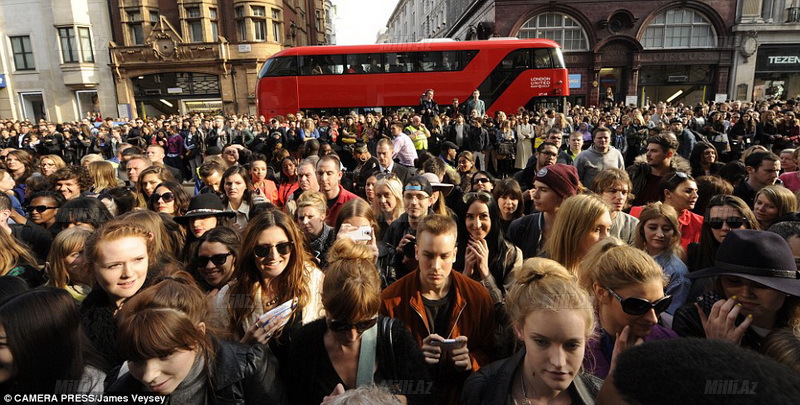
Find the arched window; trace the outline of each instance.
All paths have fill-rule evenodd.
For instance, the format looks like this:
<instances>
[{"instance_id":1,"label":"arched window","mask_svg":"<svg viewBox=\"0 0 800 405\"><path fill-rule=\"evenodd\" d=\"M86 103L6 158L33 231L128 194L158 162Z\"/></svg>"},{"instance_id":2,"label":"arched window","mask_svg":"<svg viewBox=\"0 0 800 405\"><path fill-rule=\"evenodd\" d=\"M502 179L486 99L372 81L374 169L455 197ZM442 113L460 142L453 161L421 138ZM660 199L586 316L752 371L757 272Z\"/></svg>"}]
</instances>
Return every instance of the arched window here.
<instances>
[{"instance_id":1,"label":"arched window","mask_svg":"<svg viewBox=\"0 0 800 405\"><path fill-rule=\"evenodd\" d=\"M717 46L717 39L713 26L705 16L698 12L690 9L672 9L658 15L647 27L642 40L642 44L645 49L706 48L711 48Z\"/></svg>"},{"instance_id":2,"label":"arched window","mask_svg":"<svg viewBox=\"0 0 800 405\"><path fill-rule=\"evenodd\" d=\"M569 16L561 13L545 13L537 15L525 22L516 35L520 38L543 38L550 39L560 44L564 51L588 51L588 45L587 35L582 27L576 20Z\"/></svg>"}]
</instances>

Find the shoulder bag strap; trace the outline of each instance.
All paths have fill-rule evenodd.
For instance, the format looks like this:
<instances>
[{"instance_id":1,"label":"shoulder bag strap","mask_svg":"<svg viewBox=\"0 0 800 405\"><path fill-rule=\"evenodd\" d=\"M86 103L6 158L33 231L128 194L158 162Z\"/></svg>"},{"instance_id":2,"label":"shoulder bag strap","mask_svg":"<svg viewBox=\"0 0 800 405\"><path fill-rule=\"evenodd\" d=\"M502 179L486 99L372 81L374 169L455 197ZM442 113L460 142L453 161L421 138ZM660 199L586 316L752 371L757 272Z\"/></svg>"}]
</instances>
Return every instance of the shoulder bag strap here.
<instances>
[{"instance_id":1,"label":"shoulder bag strap","mask_svg":"<svg viewBox=\"0 0 800 405\"><path fill-rule=\"evenodd\" d=\"M381 326L381 330L383 335L388 340L389 346L388 355L389 367L391 374L390 379L396 380L398 377L393 341L392 329L394 322L394 318L387 317L383 317L380 322Z\"/></svg>"},{"instance_id":2,"label":"shoulder bag strap","mask_svg":"<svg viewBox=\"0 0 800 405\"><path fill-rule=\"evenodd\" d=\"M374 378L374 374L376 354L377 332L377 326L375 325L364 332L362 336L357 372L356 386L359 387L365 386L373 383Z\"/></svg>"}]
</instances>

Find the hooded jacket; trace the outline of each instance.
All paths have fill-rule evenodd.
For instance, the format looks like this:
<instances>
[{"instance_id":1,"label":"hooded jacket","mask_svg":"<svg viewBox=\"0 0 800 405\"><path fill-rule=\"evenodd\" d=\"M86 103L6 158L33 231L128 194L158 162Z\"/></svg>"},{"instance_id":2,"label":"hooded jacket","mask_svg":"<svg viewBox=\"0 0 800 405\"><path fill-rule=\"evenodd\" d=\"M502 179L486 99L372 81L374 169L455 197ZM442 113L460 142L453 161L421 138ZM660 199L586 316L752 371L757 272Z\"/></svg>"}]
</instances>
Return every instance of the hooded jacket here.
<instances>
[{"instance_id":1,"label":"hooded jacket","mask_svg":"<svg viewBox=\"0 0 800 405\"><path fill-rule=\"evenodd\" d=\"M639 196L646 186L649 174L651 173L652 169L646 162L646 156L643 154L636 158L634 164L630 166L626 169L633 185L631 192L634 196ZM678 171L689 174L691 173L691 166L688 160L687 160L676 153L672 157L670 163L670 172Z\"/></svg>"}]
</instances>

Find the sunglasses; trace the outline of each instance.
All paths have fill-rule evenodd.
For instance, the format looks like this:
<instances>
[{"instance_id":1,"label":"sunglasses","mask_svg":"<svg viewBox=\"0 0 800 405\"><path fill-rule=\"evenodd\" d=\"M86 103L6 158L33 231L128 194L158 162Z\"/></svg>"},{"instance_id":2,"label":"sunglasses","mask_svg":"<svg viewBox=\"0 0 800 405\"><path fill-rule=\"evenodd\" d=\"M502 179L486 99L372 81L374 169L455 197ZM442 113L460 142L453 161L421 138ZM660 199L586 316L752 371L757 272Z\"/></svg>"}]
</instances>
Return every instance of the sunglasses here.
<instances>
[{"instance_id":1,"label":"sunglasses","mask_svg":"<svg viewBox=\"0 0 800 405\"><path fill-rule=\"evenodd\" d=\"M479 191L473 192L465 193L463 197L463 202L468 205L472 203L473 201L478 200L483 201L481 202L487 203L492 200L492 195L485 191Z\"/></svg>"},{"instance_id":2,"label":"sunglasses","mask_svg":"<svg viewBox=\"0 0 800 405\"><path fill-rule=\"evenodd\" d=\"M273 248L277 249L279 255L284 255L288 254L292 251L294 244L290 241L286 241L288 242L279 243L275 245L259 245L255 246L254 251L255 256L261 258L266 257L272 252Z\"/></svg>"},{"instance_id":3,"label":"sunglasses","mask_svg":"<svg viewBox=\"0 0 800 405\"><path fill-rule=\"evenodd\" d=\"M330 319L327 321L329 329L334 332L348 332L354 329L360 334L373 327L377 323L378 317L352 324L347 322L335 320Z\"/></svg>"},{"instance_id":4,"label":"sunglasses","mask_svg":"<svg viewBox=\"0 0 800 405\"><path fill-rule=\"evenodd\" d=\"M48 210L52 209L56 209L59 207L50 207L42 205L38 206L30 206L26 209L29 213L33 213L34 211L38 213L42 213Z\"/></svg>"},{"instance_id":5,"label":"sunglasses","mask_svg":"<svg viewBox=\"0 0 800 405\"><path fill-rule=\"evenodd\" d=\"M476 178L472 180L472 184L474 185L480 183L486 183L491 181L490 179L483 177L479 177L481 178Z\"/></svg>"},{"instance_id":6,"label":"sunglasses","mask_svg":"<svg viewBox=\"0 0 800 405\"><path fill-rule=\"evenodd\" d=\"M162 193L164 194L159 194L154 192L151 196L152 202L157 202L162 199L165 203L169 203L173 201L174 201L175 197L174 193L170 192Z\"/></svg>"},{"instance_id":7,"label":"sunglasses","mask_svg":"<svg viewBox=\"0 0 800 405\"><path fill-rule=\"evenodd\" d=\"M200 256L196 257L195 262L198 268L202 268L206 267L210 260L215 266L220 266L224 264L227 260L227 258L233 253L229 252L224 254L217 254L210 256Z\"/></svg>"},{"instance_id":8,"label":"sunglasses","mask_svg":"<svg viewBox=\"0 0 800 405\"><path fill-rule=\"evenodd\" d=\"M627 314L637 316L644 315L652 309L658 315L665 311L668 308L672 301L672 295L667 295L652 303L644 299L631 297L623 299L615 292L612 289L606 288L611 294L615 298L620 301L623 311Z\"/></svg>"},{"instance_id":9,"label":"sunglasses","mask_svg":"<svg viewBox=\"0 0 800 405\"><path fill-rule=\"evenodd\" d=\"M397 178L396 174L394 173L379 173L376 175L376 179L379 180L386 179L390 179Z\"/></svg>"},{"instance_id":10,"label":"sunglasses","mask_svg":"<svg viewBox=\"0 0 800 405\"><path fill-rule=\"evenodd\" d=\"M710 228L713 229L718 230L722 228L724 223L727 223L730 228L735 229L741 228L744 225L750 223L747 219L743 217L730 217L726 218L712 218L706 221Z\"/></svg>"}]
</instances>

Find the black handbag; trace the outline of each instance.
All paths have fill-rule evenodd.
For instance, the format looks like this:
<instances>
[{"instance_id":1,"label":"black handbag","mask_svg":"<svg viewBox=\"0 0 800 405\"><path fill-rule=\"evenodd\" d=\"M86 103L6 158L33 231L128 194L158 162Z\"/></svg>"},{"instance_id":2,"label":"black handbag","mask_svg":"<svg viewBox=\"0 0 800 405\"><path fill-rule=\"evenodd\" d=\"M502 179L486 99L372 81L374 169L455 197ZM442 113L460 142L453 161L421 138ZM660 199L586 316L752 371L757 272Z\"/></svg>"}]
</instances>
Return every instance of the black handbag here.
<instances>
[{"instance_id":1,"label":"black handbag","mask_svg":"<svg viewBox=\"0 0 800 405\"><path fill-rule=\"evenodd\" d=\"M503 155L515 155L516 153L516 142L503 142L498 144L498 154Z\"/></svg>"}]
</instances>

